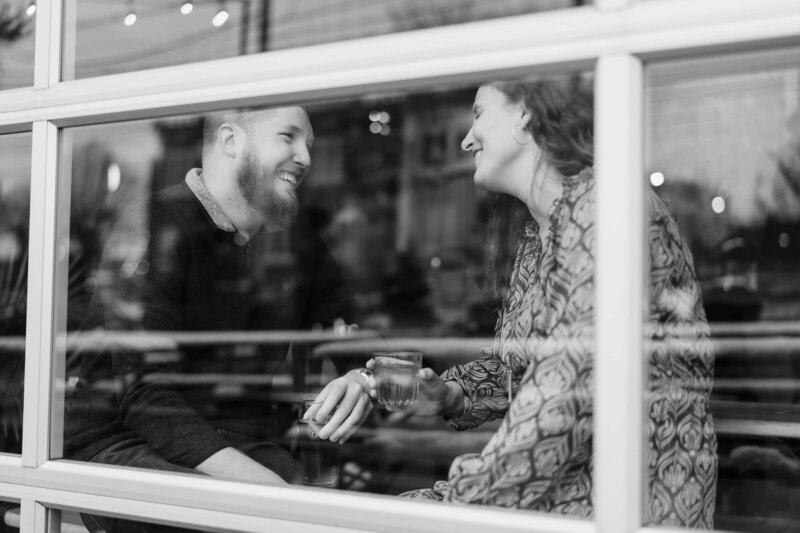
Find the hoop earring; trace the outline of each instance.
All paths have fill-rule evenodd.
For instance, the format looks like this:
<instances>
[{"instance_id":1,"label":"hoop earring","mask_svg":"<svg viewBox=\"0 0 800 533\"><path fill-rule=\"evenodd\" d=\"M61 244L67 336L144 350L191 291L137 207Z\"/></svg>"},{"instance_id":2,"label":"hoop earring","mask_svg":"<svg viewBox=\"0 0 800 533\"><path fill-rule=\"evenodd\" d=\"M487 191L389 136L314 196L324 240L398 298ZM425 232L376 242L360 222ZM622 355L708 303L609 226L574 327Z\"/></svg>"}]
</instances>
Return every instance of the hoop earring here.
<instances>
[{"instance_id":1,"label":"hoop earring","mask_svg":"<svg viewBox=\"0 0 800 533\"><path fill-rule=\"evenodd\" d=\"M532 142L532 136L531 132L523 128L521 124L517 124L512 128L511 133L512 137L516 143L523 146ZM518 135L518 129L522 133Z\"/></svg>"}]
</instances>

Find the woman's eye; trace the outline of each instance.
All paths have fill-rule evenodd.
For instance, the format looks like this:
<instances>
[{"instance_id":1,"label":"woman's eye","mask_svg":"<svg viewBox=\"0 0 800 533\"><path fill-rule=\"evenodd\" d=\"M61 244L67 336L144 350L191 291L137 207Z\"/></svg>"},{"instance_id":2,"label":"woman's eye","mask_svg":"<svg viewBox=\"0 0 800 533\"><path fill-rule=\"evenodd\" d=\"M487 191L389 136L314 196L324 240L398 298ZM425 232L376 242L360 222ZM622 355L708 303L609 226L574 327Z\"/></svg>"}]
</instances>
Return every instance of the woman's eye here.
<instances>
[{"instance_id":1,"label":"woman's eye","mask_svg":"<svg viewBox=\"0 0 800 533\"><path fill-rule=\"evenodd\" d=\"M294 138L294 134L290 132L281 132L279 135L289 140L293 140Z\"/></svg>"}]
</instances>

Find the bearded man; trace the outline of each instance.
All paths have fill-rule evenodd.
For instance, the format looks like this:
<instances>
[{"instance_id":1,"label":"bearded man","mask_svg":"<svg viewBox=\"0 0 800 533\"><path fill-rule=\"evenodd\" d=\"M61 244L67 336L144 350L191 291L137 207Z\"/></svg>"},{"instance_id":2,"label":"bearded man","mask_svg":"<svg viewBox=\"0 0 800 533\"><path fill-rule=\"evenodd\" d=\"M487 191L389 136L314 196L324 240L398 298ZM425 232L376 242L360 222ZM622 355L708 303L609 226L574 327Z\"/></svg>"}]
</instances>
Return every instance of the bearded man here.
<instances>
[{"instance_id":1,"label":"bearded man","mask_svg":"<svg viewBox=\"0 0 800 533\"><path fill-rule=\"evenodd\" d=\"M124 244L128 255L121 261L104 260L101 270L111 280L100 285L90 306L86 329L98 332L129 331L193 331L292 330L331 325L337 318L352 322L355 309L354 298L317 234L297 222L298 204L297 187L309 172L313 131L305 110L299 107L283 107L252 112L217 114L205 118L201 169L191 169L182 183L155 194L145 205L149 220L147 231L132 232L130 224L119 224L105 250ZM233 421L208 398L190 397L175 385L151 379L161 368L157 365L171 359L110 343L100 350L85 351L76 357L81 366L75 393L67 396L64 457L85 461L195 473L242 480L278 484L303 480L300 466L285 449L266 441L268 421L249 425L240 419ZM219 364L219 348L181 351L197 372L198 365ZM269 258L280 254L280 269L268 269ZM292 234L300 245L286 246L286 235ZM122 530L117 523L104 523L103 528ZM272 348L285 352L286 345Z\"/></svg>"}]
</instances>

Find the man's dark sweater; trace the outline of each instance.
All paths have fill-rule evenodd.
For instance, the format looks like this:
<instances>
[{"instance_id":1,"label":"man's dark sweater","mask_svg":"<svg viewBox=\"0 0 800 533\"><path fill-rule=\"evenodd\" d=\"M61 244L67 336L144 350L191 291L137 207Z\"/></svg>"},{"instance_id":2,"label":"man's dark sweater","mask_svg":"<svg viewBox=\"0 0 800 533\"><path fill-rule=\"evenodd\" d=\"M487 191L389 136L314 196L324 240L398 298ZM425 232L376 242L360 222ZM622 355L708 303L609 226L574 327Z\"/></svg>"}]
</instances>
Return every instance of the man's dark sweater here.
<instances>
[{"instance_id":1,"label":"man's dark sweater","mask_svg":"<svg viewBox=\"0 0 800 533\"><path fill-rule=\"evenodd\" d=\"M261 233L246 244L232 228L222 229L213 214L185 182L157 194L148 206L150 231L118 231L131 253L120 266L104 258L102 271L109 274L112 280L97 292L90 305L86 330L198 331L306 329L316 324L328 326L338 317L352 322L356 308L352 294L323 243L309 226L298 221L291 232L293 247L281 247L282 268L266 268L275 254L275 242L287 238ZM134 349L107 348L79 354L80 376L74 395L68 396L65 423L65 458L89 461L99 453L120 442L145 442L166 461L191 469L221 449L233 445L172 386L143 381L145 374L165 370Z\"/></svg>"}]
</instances>

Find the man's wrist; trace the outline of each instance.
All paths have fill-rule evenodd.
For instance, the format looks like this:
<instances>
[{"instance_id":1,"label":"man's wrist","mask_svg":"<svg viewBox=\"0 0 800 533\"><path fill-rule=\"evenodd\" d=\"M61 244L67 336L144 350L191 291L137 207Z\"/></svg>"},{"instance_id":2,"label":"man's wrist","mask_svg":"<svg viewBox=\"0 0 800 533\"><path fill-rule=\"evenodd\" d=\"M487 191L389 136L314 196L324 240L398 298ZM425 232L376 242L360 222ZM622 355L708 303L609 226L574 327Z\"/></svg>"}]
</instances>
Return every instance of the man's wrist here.
<instances>
[{"instance_id":1,"label":"man's wrist","mask_svg":"<svg viewBox=\"0 0 800 533\"><path fill-rule=\"evenodd\" d=\"M361 385L365 393L368 395L370 394L370 380L372 377L372 371L366 368L358 368L349 371L345 376L352 376L353 379Z\"/></svg>"}]
</instances>

